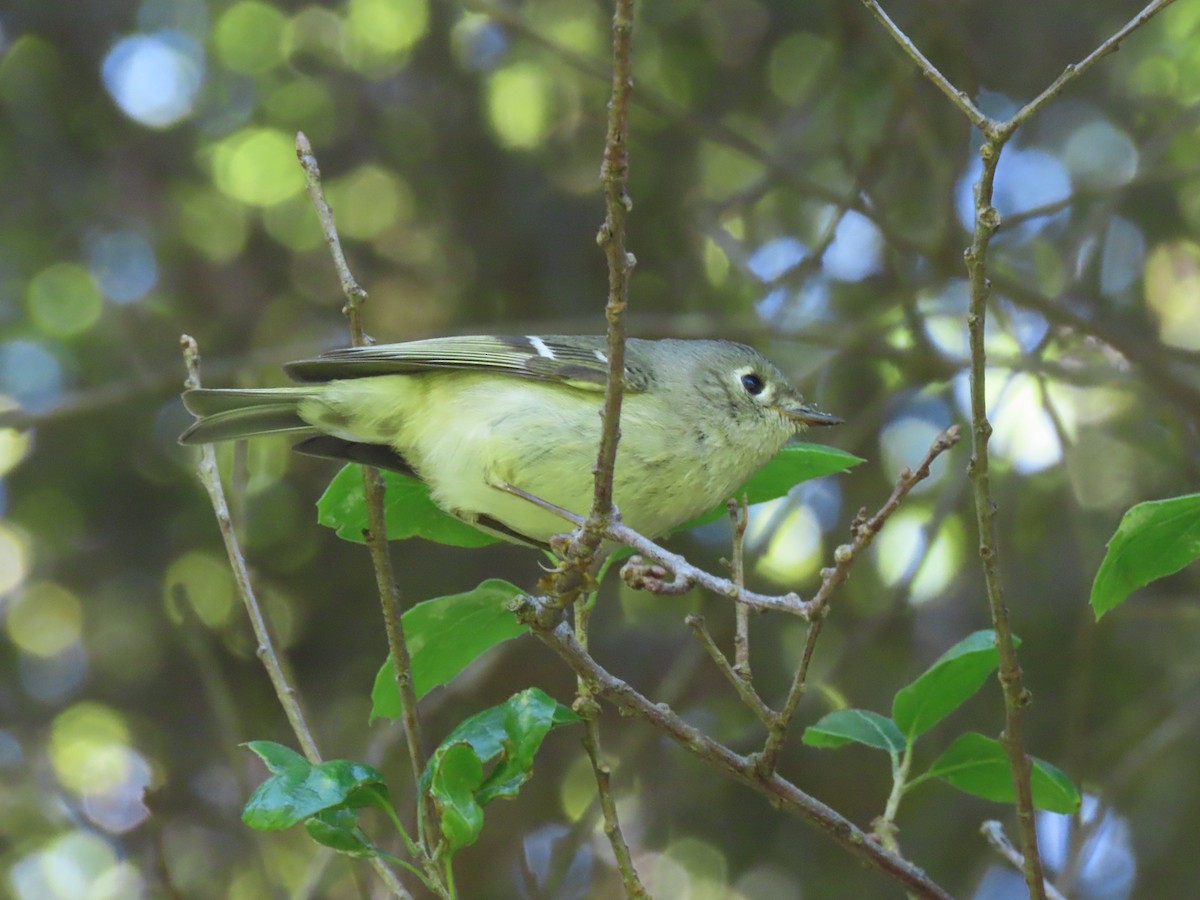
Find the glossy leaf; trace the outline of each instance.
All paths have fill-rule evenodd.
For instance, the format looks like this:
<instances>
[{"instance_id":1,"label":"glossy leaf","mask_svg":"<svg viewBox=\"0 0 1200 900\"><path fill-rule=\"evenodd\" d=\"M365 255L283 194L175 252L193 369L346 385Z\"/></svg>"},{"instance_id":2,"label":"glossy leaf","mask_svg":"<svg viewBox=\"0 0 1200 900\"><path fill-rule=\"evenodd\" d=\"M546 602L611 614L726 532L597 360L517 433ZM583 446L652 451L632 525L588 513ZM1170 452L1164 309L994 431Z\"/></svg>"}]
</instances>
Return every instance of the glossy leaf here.
<instances>
[{"instance_id":1,"label":"glossy leaf","mask_svg":"<svg viewBox=\"0 0 1200 900\"><path fill-rule=\"evenodd\" d=\"M476 793L483 781L482 761L468 742L457 742L443 746L431 773L428 790L439 808L441 830L452 851L474 843L482 830L484 819L482 804L476 799Z\"/></svg>"},{"instance_id":2,"label":"glossy leaf","mask_svg":"<svg viewBox=\"0 0 1200 900\"><path fill-rule=\"evenodd\" d=\"M482 826L482 807L497 797L512 797L532 775L534 757L546 734L553 728L578 721L576 714L537 688L529 688L511 697L504 703L476 714L461 722L432 754L421 779L421 788L433 796L443 817L442 828L455 849L473 842ZM488 774L484 774L486 766L493 766Z\"/></svg>"},{"instance_id":3,"label":"glossy leaf","mask_svg":"<svg viewBox=\"0 0 1200 900\"><path fill-rule=\"evenodd\" d=\"M370 766L346 760L332 760L314 766L298 754L288 755L286 747L268 742L255 741L247 746L264 760L273 774L254 791L244 807L242 818L247 825L260 830L276 830L289 827L325 810L386 803L386 788L381 774Z\"/></svg>"},{"instance_id":4,"label":"glossy leaf","mask_svg":"<svg viewBox=\"0 0 1200 900\"><path fill-rule=\"evenodd\" d=\"M471 548L498 542L498 538L481 531L442 511L431 499L428 487L417 479L396 472L381 472L385 485L384 511L389 540L419 537L438 543ZM344 467L334 478L317 503L319 523L335 529L338 536L345 540L362 543L368 524L360 466L351 464Z\"/></svg>"},{"instance_id":5,"label":"glossy leaf","mask_svg":"<svg viewBox=\"0 0 1200 900\"><path fill-rule=\"evenodd\" d=\"M339 807L318 813L305 821L306 831L316 842L352 856L366 858L377 856L378 852L358 826L356 813L352 809Z\"/></svg>"},{"instance_id":6,"label":"glossy leaf","mask_svg":"<svg viewBox=\"0 0 1200 900\"><path fill-rule=\"evenodd\" d=\"M434 598L415 605L403 614L402 619L412 663L413 686L418 700L437 686L448 682L484 652L499 643L525 633L527 628L518 623L508 608L508 602L521 593L519 588L501 579L488 579L469 592ZM372 692L371 721L377 717L398 718L402 711L390 655L377 673Z\"/></svg>"},{"instance_id":7,"label":"glossy leaf","mask_svg":"<svg viewBox=\"0 0 1200 900\"><path fill-rule=\"evenodd\" d=\"M906 745L905 737L891 719L869 710L853 709L845 709L832 712L822 717L819 721L804 730L802 742L810 746L828 748L840 747L852 742L892 752L903 751Z\"/></svg>"},{"instance_id":8,"label":"glossy leaf","mask_svg":"<svg viewBox=\"0 0 1200 900\"><path fill-rule=\"evenodd\" d=\"M968 636L945 653L919 677L896 694L893 702L892 717L898 727L910 740L928 730L977 692L998 665L998 654L994 645L994 631L980 630ZM1014 641L1018 646L1020 641L1014 637Z\"/></svg>"},{"instance_id":9,"label":"glossy leaf","mask_svg":"<svg viewBox=\"0 0 1200 900\"><path fill-rule=\"evenodd\" d=\"M967 793L998 802L1013 802L1015 797L1008 757L1002 745L993 739L974 732L961 735L929 768L925 776L939 778ZM1067 775L1052 764L1032 757L1031 784L1034 805L1038 808L1065 814L1073 813L1078 809L1081 799L1078 791Z\"/></svg>"},{"instance_id":10,"label":"glossy leaf","mask_svg":"<svg viewBox=\"0 0 1200 900\"><path fill-rule=\"evenodd\" d=\"M761 503L785 496L793 487L805 481L847 470L863 462L861 458L837 448L819 444L796 442L787 445L752 476L733 496L739 498L746 495L750 504ZM723 503L714 509L680 526L680 531L714 521L728 514Z\"/></svg>"},{"instance_id":11,"label":"glossy leaf","mask_svg":"<svg viewBox=\"0 0 1200 900\"><path fill-rule=\"evenodd\" d=\"M1093 583L1090 600L1096 618L1122 602L1135 590L1155 580L1177 572L1200 557L1200 493L1163 500L1139 503L1127 511L1111 540Z\"/></svg>"}]
</instances>

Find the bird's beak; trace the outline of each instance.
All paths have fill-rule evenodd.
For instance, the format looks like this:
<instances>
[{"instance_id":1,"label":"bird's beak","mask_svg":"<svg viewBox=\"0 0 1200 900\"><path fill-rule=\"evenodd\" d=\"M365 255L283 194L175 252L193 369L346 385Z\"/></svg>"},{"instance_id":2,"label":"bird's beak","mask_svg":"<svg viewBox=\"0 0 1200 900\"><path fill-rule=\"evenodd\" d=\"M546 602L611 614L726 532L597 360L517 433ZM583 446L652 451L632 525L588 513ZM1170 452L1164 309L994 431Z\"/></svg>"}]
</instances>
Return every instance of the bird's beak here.
<instances>
[{"instance_id":1,"label":"bird's beak","mask_svg":"<svg viewBox=\"0 0 1200 900\"><path fill-rule=\"evenodd\" d=\"M843 419L821 411L814 407L800 404L781 407L781 412L788 418L799 425L812 426L830 426L843 424Z\"/></svg>"}]
</instances>

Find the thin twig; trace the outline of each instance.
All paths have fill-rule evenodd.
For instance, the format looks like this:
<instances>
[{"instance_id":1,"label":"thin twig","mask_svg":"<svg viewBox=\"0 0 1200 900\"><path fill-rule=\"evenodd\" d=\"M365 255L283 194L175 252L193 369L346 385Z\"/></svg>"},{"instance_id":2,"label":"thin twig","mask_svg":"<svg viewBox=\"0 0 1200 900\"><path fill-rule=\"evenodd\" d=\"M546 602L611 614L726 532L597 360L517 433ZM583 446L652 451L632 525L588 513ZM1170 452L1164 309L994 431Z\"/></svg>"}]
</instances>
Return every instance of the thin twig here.
<instances>
[{"instance_id":1,"label":"thin twig","mask_svg":"<svg viewBox=\"0 0 1200 900\"><path fill-rule=\"evenodd\" d=\"M424 765L416 698L411 679L411 663L400 614L401 601L387 546L386 522L383 511L383 483L377 469L362 466L369 526L365 536L370 551L384 615L387 637L403 707L403 722L415 782L419 781ZM333 212L324 196L318 162L304 133L297 133L297 155L305 174L307 187L332 256L346 302L343 312L348 318L353 346L363 346L366 342L361 320L361 305L367 298L367 292L357 283L348 267L334 223Z\"/></svg>"},{"instance_id":2,"label":"thin twig","mask_svg":"<svg viewBox=\"0 0 1200 900\"><path fill-rule=\"evenodd\" d=\"M220 477L213 445L204 443L200 449L197 472L210 500L222 536L238 590L247 612L257 643L257 654L266 669L277 696L306 758L313 764L319 764L322 759L303 712L296 690L288 683L252 584L244 557L236 537ZM188 389L198 389L201 385L199 372L200 358L197 342L189 335L181 335L181 347L188 375L185 385Z\"/></svg>"},{"instance_id":3,"label":"thin twig","mask_svg":"<svg viewBox=\"0 0 1200 900\"><path fill-rule=\"evenodd\" d=\"M968 327L971 358L970 383L973 450L969 472L974 495L979 548L999 658L999 677L1005 701L1005 727L1001 737L1012 771L1025 880L1032 899L1045 898L1045 883L1038 846L1030 780L1031 763L1022 742L1023 716L1032 696L1024 686L1001 584L994 518L996 510L990 486L988 443L992 430L986 407L986 354L984 341L987 307L991 292L987 268L988 247L1002 219L992 204L996 171L1003 148L1018 128L1099 60L1117 49L1122 40L1174 0L1155 0L1080 62L1069 66L1047 88L1004 123L987 118L924 57L909 38L886 15L875 0L863 0L920 68L985 135L980 151L982 170L975 188L975 224L971 244L964 255L970 288Z\"/></svg>"},{"instance_id":4,"label":"thin twig","mask_svg":"<svg viewBox=\"0 0 1200 900\"><path fill-rule=\"evenodd\" d=\"M736 753L687 723L665 704L652 702L628 684L605 670L579 645L566 622L547 626L542 600L527 596L517 598L513 608L521 621L530 626L536 636L563 658L579 676L588 681L594 694L607 700L624 713L641 718L705 762L764 795L770 803L814 824L854 855L898 881L918 897L949 898L949 894L912 863L886 850L850 821L775 773L761 774L754 759Z\"/></svg>"},{"instance_id":5,"label":"thin twig","mask_svg":"<svg viewBox=\"0 0 1200 900\"><path fill-rule=\"evenodd\" d=\"M931 82L949 98L953 104L961 110L974 125L986 133L996 124L974 104L967 93L955 87L924 55L911 39L895 23L879 5L877 0L862 0L867 7Z\"/></svg>"},{"instance_id":6,"label":"thin twig","mask_svg":"<svg viewBox=\"0 0 1200 900\"><path fill-rule=\"evenodd\" d=\"M889 498L872 518L867 519L865 510L861 511L852 524L852 541L835 549L833 567L822 570L822 584L810 604L810 623L803 652L786 699L771 728L759 760L762 771L769 772L775 769L786 738L788 726L807 687L807 675L817 640L834 590L845 581L854 562L867 549L886 522L916 485L929 476L932 462L960 440L960 428L954 424L936 437L916 471L905 468L900 474Z\"/></svg>"},{"instance_id":7,"label":"thin twig","mask_svg":"<svg viewBox=\"0 0 1200 900\"><path fill-rule=\"evenodd\" d=\"M245 560L235 534L219 473L213 444L203 444L200 449L197 473L210 499L225 546L236 584L258 644L257 654L266 669L276 694L306 759L314 765L321 763L322 758L304 715L297 691L288 681L270 635L265 618L256 597ZM181 347L188 374L185 385L189 389L200 389L200 357L197 342L190 335L181 335ZM411 896L383 860L376 858L370 861L392 895L411 900Z\"/></svg>"},{"instance_id":8,"label":"thin twig","mask_svg":"<svg viewBox=\"0 0 1200 900\"><path fill-rule=\"evenodd\" d=\"M749 519L747 498L744 494L740 502L735 499L730 500L727 507L732 531L732 558L730 562L731 580L740 589L744 589L744 538ZM732 670L739 678L749 684L753 681L750 660L749 629L750 606L737 600L735 608L734 662Z\"/></svg>"},{"instance_id":9,"label":"thin twig","mask_svg":"<svg viewBox=\"0 0 1200 900\"><path fill-rule=\"evenodd\" d=\"M591 511L572 537L553 591L553 604L559 608L576 599L581 574L589 572L608 526L615 517L614 474L620 436L620 419L624 393L626 331L624 315L628 300L628 281L636 261L625 245L626 218L632 204L627 193L628 171L628 125L632 80L633 0L615 0L612 24L612 69L607 131L600 176L604 188L606 216L596 239L608 259L609 289L606 306L608 371L601 417L601 434L594 471L594 493ZM627 896L639 900L650 897L639 877L621 827L611 783L611 770L601 755L599 712L590 681L579 677L576 708L584 720L584 746L592 766L606 832ZM589 620L595 594L589 601L575 603L576 638L586 654Z\"/></svg>"},{"instance_id":10,"label":"thin twig","mask_svg":"<svg viewBox=\"0 0 1200 900\"><path fill-rule=\"evenodd\" d=\"M636 261L625 245L626 218L633 205L628 194L628 124L632 84L632 46L633 0L616 0L612 25L611 97L608 106L608 124L600 174L605 196L605 217L596 238L607 259L609 288L605 310L607 325L606 358L608 369L601 415L601 433L594 473L593 503L587 518L578 524L569 542L559 548L562 562L550 582L552 605L561 608L573 602L590 583L589 572L610 520L616 518L613 493L615 466L620 436L620 419L625 387L625 355L626 333L624 315L628 301L628 282Z\"/></svg>"},{"instance_id":11,"label":"thin twig","mask_svg":"<svg viewBox=\"0 0 1200 900\"><path fill-rule=\"evenodd\" d=\"M775 721L776 714L760 697L749 679L744 678L733 668L708 631L704 618L697 614L689 614L685 619L685 623L690 627L718 669L734 688L744 702L766 726L770 727ZM738 609L749 609L743 604L739 604Z\"/></svg>"},{"instance_id":12,"label":"thin twig","mask_svg":"<svg viewBox=\"0 0 1200 900\"><path fill-rule=\"evenodd\" d=\"M401 596L393 571L388 545L384 505L384 485L378 469L361 465L369 526L364 535L371 556L385 624L385 631L401 702L402 720L414 783L418 784L425 766L425 755L422 747L417 697L413 688L411 659L401 618ZM361 307L368 294L357 282L350 271L341 246L332 210L325 198L318 163L307 138L301 131L296 138L297 157L305 174L306 186L331 253L346 302L343 311L348 320L353 346L363 346L366 342L361 316ZM422 838L429 836L430 844L422 839L423 863L431 876L434 871L428 860L432 839L431 830L436 819L429 804L419 797L417 805L419 819L424 826L417 829Z\"/></svg>"},{"instance_id":13,"label":"thin twig","mask_svg":"<svg viewBox=\"0 0 1200 900\"><path fill-rule=\"evenodd\" d=\"M1068 65L1058 77L1036 97L1020 109L1009 119L1000 125L996 137L1006 140L1012 133L1050 101L1060 95L1066 86L1089 70L1096 62L1118 50L1124 39L1158 13L1174 2L1174 0L1153 0L1120 29L1079 62Z\"/></svg>"},{"instance_id":14,"label":"thin twig","mask_svg":"<svg viewBox=\"0 0 1200 900\"><path fill-rule=\"evenodd\" d=\"M603 759L601 753L598 721L599 709L585 680L579 679L588 701L595 709L589 714L583 716L584 728L583 744L590 760L597 786L597 794L604 820L604 831L613 851L622 880L626 896L630 898L647 898L651 896L641 882L636 870L629 847L621 828L614 795L611 786L611 769Z\"/></svg>"},{"instance_id":15,"label":"thin twig","mask_svg":"<svg viewBox=\"0 0 1200 900\"><path fill-rule=\"evenodd\" d=\"M756 608L781 611L807 619L812 606L794 593L778 596L763 595L739 587L732 582L697 568L680 555L670 552L614 518L609 521L601 536L629 547L654 561L658 565L647 565L641 556L632 556L621 570L622 579L632 587L663 595L679 595L696 586ZM514 486L506 484L495 484L494 488L512 494L560 517L578 527L584 523L583 517ZM560 542L551 538L552 549L560 547Z\"/></svg>"},{"instance_id":16,"label":"thin twig","mask_svg":"<svg viewBox=\"0 0 1200 900\"><path fill-rule=\"evenodd\" d=\"M986 259L989 243L1001 219L992 205L995 174L1004 143L987 140L981 148L982 172L975 189L975 227L971 245L965 254L970 290L968 326L971 355L970 382L972 430L972 455L969 467L979 538L979 551L999 658L999 678L1005 702L1005 727L1001 737L1012 773L1016 799L1015 803L1027 887L1033 900L1044 900L1044 878L1038 846L1031 785L1031 763L1024 749L1022 734L1024 711L1033 697L1025 687L1013 640L1008 607L1003 595L994 518L996 509L991 492L988 446L992 428L987 415L985 325L991 287L987 274Z\"/></svg>"},{"instance_id":17,"label":"thin twig","mask_svg":"<svg viewBox=\"0 0 1200 900\"><path fill-rule=\"evenodd\" d=\"M995 850L1019 871L1024 871L1024 861L1021 854L1008 839L1000 822L995 820L985 820L980 827L980 831ZM1066 900L1066 897L1048 882L1044 882L1045 893L1048 900Z\"/></svg>"}]
</instances>

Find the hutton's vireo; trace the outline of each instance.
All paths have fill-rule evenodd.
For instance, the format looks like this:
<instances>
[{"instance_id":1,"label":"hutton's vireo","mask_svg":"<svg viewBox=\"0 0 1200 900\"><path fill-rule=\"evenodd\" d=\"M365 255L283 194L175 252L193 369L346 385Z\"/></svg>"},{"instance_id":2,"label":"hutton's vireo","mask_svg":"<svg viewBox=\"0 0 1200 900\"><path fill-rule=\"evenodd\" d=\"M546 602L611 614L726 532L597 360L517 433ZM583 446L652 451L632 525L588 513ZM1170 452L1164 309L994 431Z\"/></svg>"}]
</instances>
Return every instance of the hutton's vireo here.
<instances>
[{"instance_id":1,"label":"hutton's vireo","mask_svg":"<svg viewBox=\"0 0 1200 900\"><path fill-rule=\"evenodd\" d=\"M341 349L285 366L301 386L263 389L196 389L184 393L185 406L199 418L179 439L189 445L282 432L309 432L294 448L307 454L362 463L414 475L428 484L433 501L443 510L508 540L541 545L568 528L560 518L494 486L506 483L582 515L590 509L601 422L599 411L607 375L606 342L599 336L467 336ZM613 496L626 525L654 538L723 502L806 425L832 425L841 421L808 405L776 366L748 346L722 340L627 340L624 396Z\"/></svg>"}]
</instances>

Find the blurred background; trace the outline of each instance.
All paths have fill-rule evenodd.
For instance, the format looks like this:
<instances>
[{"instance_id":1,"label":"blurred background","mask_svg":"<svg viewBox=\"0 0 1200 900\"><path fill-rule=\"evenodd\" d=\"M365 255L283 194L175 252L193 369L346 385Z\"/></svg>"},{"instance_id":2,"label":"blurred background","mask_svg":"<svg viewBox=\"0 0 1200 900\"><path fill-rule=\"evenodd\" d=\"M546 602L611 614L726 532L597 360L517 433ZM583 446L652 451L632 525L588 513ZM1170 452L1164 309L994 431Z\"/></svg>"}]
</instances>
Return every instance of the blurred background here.
<instances>
[{"instance_id":1,"label":"blurred background","mask_svg":"<svg viewBox=\"0 0 1200 900\"><path fill-rule=\"evenodd\" d=\"M0 394L37 424L0 433L0 889L17 898L354 896L377 889L366 866L319 855L302 831L257 835L240 824L240 806L263 772L238 743L254 738L294 743L259 662L190 453L181 449L179 332L199 338L208 385L277 385L280 362L347 342L340 292L293 156L297 129L312 138L354 273L369 291L368 330L381 341L457 332L600 332L607 271L593 239L604 214L597 180L606 112L609 8L564 0L356 0L323 4L265 0L7 0L0 9ZM1047 862L1077 869L1074 897L1187 897L1200 879L1194 839L1200 824L1200 622L1196 567L1147 588L1096 626L1086 600L1105 542L1132 503L1196 491L1200 469L1200 0L1180 0L1021 130L999 167L989 382L1003 577L1033 702L1026 745L1083 785L1100 826L1068 863L1068 821L1045 820ZM768 0L665 0L637 5L629 247L637 256L629 323L637 336L718 336L754 342L847 425L818 436L869 460L848 474L810 484L754 514L747 545L753 587L809 593L859 507L878 508L902 465L917 463L937 431L966 417L964 250L977 138L858 3ZM407 766L394 728L367 725L369 684L386 651L367 553L317 525L313 505L335 467L291 455L283 439L250 444L244 500L235 511L256 579L327 756L372 759L408 805ZM602 726L627 833L645 880L658 897L899 897L819 832L707 769L639 723L606 713ZM893 693L968 632L988 626L962 445L896 515L835 600L793 734L839 703L887 711ZM1045 0L1037 4L895 0L885 6L944 72L994 116L1009 114L1138 11L1134 0ZM464 897L604 897L618 892L577 732L552 733L520 798L490 806L482 840L457 857ZM613 579L594 618L592 651L604 665L742 752L759 747L763 733L691 638L682 616L699 609L728 648L732 610L712 598L659 599L620 590ZM898 820L903 851L957 896L1019 897L1024 890L977 834L979 822L1011 811L930 783L907 797ZM539 643L524 637L503 646L422 704L430 747L464 717L533 684L569 702L574 679ZM539 557L510 546L465 550L408 542L392 546L407 601L467 590L488 576L533 585ZM882 811L890 783L885 757L871 750L815 751L791 742L782 771L865 828ZM780 702L804 636L800 623L772 615L753 622L756 681L767 702ZM992 685L924 740L925 765L963 729L1000 732L1000 692ZM721 523L675 539L672 546L712 569L729 544Z\"/></svg>"}]
</instances>

